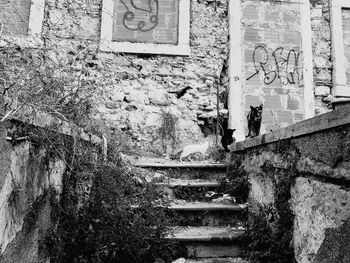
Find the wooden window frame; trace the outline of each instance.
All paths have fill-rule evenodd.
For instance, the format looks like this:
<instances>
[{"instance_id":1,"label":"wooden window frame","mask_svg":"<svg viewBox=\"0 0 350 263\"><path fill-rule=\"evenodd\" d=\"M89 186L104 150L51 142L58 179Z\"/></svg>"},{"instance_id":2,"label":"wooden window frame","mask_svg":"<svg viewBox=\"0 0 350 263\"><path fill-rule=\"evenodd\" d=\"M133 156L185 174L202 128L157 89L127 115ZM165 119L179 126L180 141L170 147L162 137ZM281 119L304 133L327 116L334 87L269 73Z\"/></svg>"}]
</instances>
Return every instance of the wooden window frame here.
<instances>
[{"instance_id":1,"label":"wooden window frame","mask_svg":"<svg viewBox=\"0 0 350 263\"><path fill-rule=\"evenodd\" d=\"M102 15L101 27L100 46L100 51L111 52L138 53L155 54L172 55L189 56L190 54L189 36L190 22L190 0L179 0L179 14L178 37L178 44L174 45L170 44L143 43L123 42L112 41L114 13L114 4L115 0L103 0Z\"/></svg>"}]
</instances>

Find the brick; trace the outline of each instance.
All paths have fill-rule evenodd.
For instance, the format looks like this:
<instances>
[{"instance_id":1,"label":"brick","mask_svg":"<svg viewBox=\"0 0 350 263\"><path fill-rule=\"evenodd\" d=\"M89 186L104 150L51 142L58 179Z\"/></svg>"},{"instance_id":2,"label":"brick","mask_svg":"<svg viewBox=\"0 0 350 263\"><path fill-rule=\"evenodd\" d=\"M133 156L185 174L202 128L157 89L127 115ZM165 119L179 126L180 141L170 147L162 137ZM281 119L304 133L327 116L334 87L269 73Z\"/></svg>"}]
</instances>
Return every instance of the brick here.
<instances>
[{"instance_id":1,"label":"brick","mask_svg":"<svg viewBox=\"0 0 350 263\"><path fill-rule=\"evenodd\" d=\"M278 123L287 123L288 125L293 123L293 115L291 111L278 111L276 112Z\"/></svg>"},{"instance_id":2,"label":"brick","mask_svg":"<svg viewBox=\"0 0 350 263\"><path fill-rule=\"evenodd\" d=\"M246 28L244 36L244 40L249 41L256 42L260 40L259 33L258 29L252 28Z\"/></svg>"},{"instance_id":3,"label":"brick","mask_svg":"<svg viewBox=\"0 0 350 263\"><path fill-rule=\"evenodd\" d=\"M114 41L128 41L133 42L135 41L135 37L136 35L134 31L127 30L125 27L121 26L116 26L118 27L114 27L112 39Z\"/></svg>"},{"instance_id":4,"label":"brick","mask_svg":"<svg viewBox=\"0 0 350 263\"><path fill-rule=\"evenodd\" d=\"M252 49L245 49L244 51L245 57L244 55L245 61L245 63L253 63L253 56L254 50Z\"/></svg>"},{"instance_id":5,"label":"brick","mask_svg":"<svg viewBox=\"0 0 350 263\"><path fill-rule=\"evenodd\" d=\"M283 23L287 25L293 25L298 24L298 16L296 12L284 12L283 15Z\"/></svg>"},{"instance_id":6,"label":"brick","mask_svg":"<svg viewBox=\"0 0 350 263\"><path fill-rule=\"evenodd\" d=\"M264 104L264 109L271 109L280 110L282 108L281 99L281 95L275 95L271 96L264 96L265 101Z\"/></svg>"},{"instance_id":7,"label":"brick","mask_svg":"<svg viewBox=\"0 0 350 263\"><path fill-rule=\"evenodd\" d=\"M275 30L273 31L265 30L264 33L264 40L266 41L270 41L277 44L278 43L280 42L279 36L279 32Z\"/></svg>"},{"instance_id":8,"label":"brick","mask_svg":"<svg viewBox=\"0 0 350 263\"><path fill-rule=\"evenodd\" d=\"M281 12L277 11L272 12L266 11L265 16L265 20L268 21L278 22L278 21L280 18L280 13Z\"/></svg>"},{"instance_id":9,"label":"brick","mask_svg":"<svg viewBox=\"0 0 350 263\"><path fill-rule=\"evenodd\" d=\"M249 106L257 106L261 104L261 100L259 96L250 95L246 95L245 98L245 108L248 109L251 107Z\"/></svg>"},{"instance_id":10,"label":"brick","mask_svg":"<svg viewBox=\"0 0 350 263\"><path fill-rule=\"evenodd\" d=\"M283 43L289 45L300 45L301 41L301 37L300 32L294 31L288 31L283 35L284 39Z\"/></svg>"},{"instance_id":11,"label":"brick","mask_svg":"<svg viewBox=\"0 0 350 263\"><path fill-rule=\"evenodd\" d=\"M294 112L293 114L296 122L302 121L304 118L304 114L302 113L298 113Z\"/></svg>"},{"instance_id":12,"label":"brick","mask_svg":"<svg viewBox=\"0 0 350 263\"><path fill-rule=\"evenodd\" d=\"M156 36L157 42L162 43L176 43L177 41L177 32L173 30L163 29L156 29Z\"/></svg>"},{"instance_id":13,"label":"brick","mask_svg":"<svg viewBox=\"0 0 350 263\"><path fill-rule=\"evenodd\" d=\"M169 15L167 16L168 18L167 28L170 29L176 29L178 26L178 16L175 14L171 14L173 15Z\"/></svg>"},{"instance_id":14,"label":"brick","mask_svg":"<svg viewBox=\"0 0 350 263\"><path fill-rule=\"evenodd\" d=\"M149 42L153 43L157 41L156 40L155 33L152 31L148 31L150 32L136 32L135 37L136 40L138 41L145 42Z\"/></svg>"},{"instance_id":15,"label":"brick","mask_svg":"<svg viewBox=\"0 0 350 263\"><path fill-rule=\"evenodd\" d=\"M298 110L299 108L299 101L292 97L288 96L287 103L287 109L290 110Z\"/></svg>"},{"instance_id":16,"label":"brick","mask_svg":"<svg viewBox=\"0 0 350 263\"><path fill-rule=\"evenodd\" d=\"M248 6L243 9L242 14L243 19L249 19L249 20L251 19L255 21L257 20L259 12L259 6Z\"/></svg>"}]
</instances>

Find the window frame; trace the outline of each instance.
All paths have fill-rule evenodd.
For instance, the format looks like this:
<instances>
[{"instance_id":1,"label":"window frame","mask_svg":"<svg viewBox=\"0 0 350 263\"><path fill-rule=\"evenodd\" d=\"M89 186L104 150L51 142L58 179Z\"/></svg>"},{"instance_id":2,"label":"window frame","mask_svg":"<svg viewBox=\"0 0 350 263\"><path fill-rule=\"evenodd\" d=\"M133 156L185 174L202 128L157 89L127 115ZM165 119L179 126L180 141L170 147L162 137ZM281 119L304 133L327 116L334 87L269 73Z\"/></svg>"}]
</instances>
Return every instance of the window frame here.
<instances>
[{"instance_id":1,"label":"window frame","mask_svg":"<svg viewBox=\"0 0 350 263\"><path fill-rule=\"evenodd\" d=\"M179 0L179 13L178 36L178 42L176 45L170 44L146 43L120 42L112 41L113 32L114 0L103 0L100 42L100 50L107 52L139 53L150 54L176 55L185 56L189 56L190 54L189 36L190 32L190 0Z\"/></svg>"},{"instance_id":2,"label":"window frame","mask_svg":"<svg viewBox=\"0 0 350 263\"><path fill-rule=\"evenodd\" d=\"M16 44L22 47L37 47L43 43L40 37L42 31L44 16L45 0L31 0L30 10L29 13L28 34L27 36L15 35L2 35L0 39L0 47L4 46L8 46L10 44Z\"/></svg>"},{"instance_id":3,"label":"window frame","mask_svg":"<svg viewBox=\"0 0 350 263\"><path fill-rule=\"evenodd\" d=\"M345 65L346 61L344 50L343 24L342 15L342 8L350 8L350 0L331 0L330 4L331 32L332 37L331 38L332 50L331 54L333 63L333 88L332 92L334 96L341 97L350 97L350 88L347 84L346 70Z\"/></svg>"}]
</instances>

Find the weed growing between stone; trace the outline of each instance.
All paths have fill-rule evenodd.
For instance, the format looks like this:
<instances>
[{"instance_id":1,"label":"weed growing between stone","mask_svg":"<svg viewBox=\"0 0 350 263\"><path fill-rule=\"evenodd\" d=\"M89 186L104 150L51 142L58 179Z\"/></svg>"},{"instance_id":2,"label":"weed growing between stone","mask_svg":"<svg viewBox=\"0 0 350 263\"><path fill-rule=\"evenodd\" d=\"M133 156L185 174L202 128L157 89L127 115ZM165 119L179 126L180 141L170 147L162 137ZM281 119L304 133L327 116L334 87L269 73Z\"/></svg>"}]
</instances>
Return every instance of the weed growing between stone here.
<instances>
[{"instance_id":1,"label":"weed growing between stone","mask_svg":"<svg viewBox=\"0 0 350 263\"><path fill-rule=\"evenodd\" d=\"M159 135L162 140L164 149L166 152L167 142L170 142L173 148L176 145L177 141L177 127L178 117L177 117L168 111L164 110L163 109L161 116L161 125L158 130Z\"/></svg>"},{"instance_id":2,"label":"weed growing between stone","mask_svg":"<svg viewBox=\"0 0 350 263\"><path fill-rule=\"evenodd\" d=\"M236 162L238 163L234 163L228 167L227 172L227 177L228 181L226 181L222 182L222 191L231 196L234 196L238 204L239 203L245 203L247 200L249 192L249 185L248 176L243 170L239 169L239 161Z\"/></svg>"}]
</instances>

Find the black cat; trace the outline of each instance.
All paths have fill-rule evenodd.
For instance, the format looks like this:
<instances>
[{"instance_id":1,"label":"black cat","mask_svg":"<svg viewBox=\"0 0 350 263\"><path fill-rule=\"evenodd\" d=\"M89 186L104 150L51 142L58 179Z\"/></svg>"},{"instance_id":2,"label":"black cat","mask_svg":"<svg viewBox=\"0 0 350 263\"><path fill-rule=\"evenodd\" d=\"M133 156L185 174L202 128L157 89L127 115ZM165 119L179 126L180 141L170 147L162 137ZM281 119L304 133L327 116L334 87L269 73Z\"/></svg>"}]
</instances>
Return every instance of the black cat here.
<instances>
[{"instance_id":1,"label":"black cat","mask_svg":"<svg viewBox=\"0 0 350 263\"><path fill-rule=\"evenodd\" d=\"M223 133L221 140L221 143L226 152L230 152L229 148L228 150L228 145L229 145L235 142L235 140L233 136L233 134L236 129L228 129L228 118L224 118L222 125Z\"/></svg>"},{"instance_id":2,"label":"black cat","mask_svg":"<svg viewBox=\"0 0 350 263\"><path fill-rule=\"evenodd\" d=\"M248 126L248 134L246 137L246 138L250 138L258 136L260 132L262 116L263 106L263 104L259 105L261 106L256 107L250 106L250 110L251 109L248 115L247 114Z\"/></svg>"}]
</instances>

